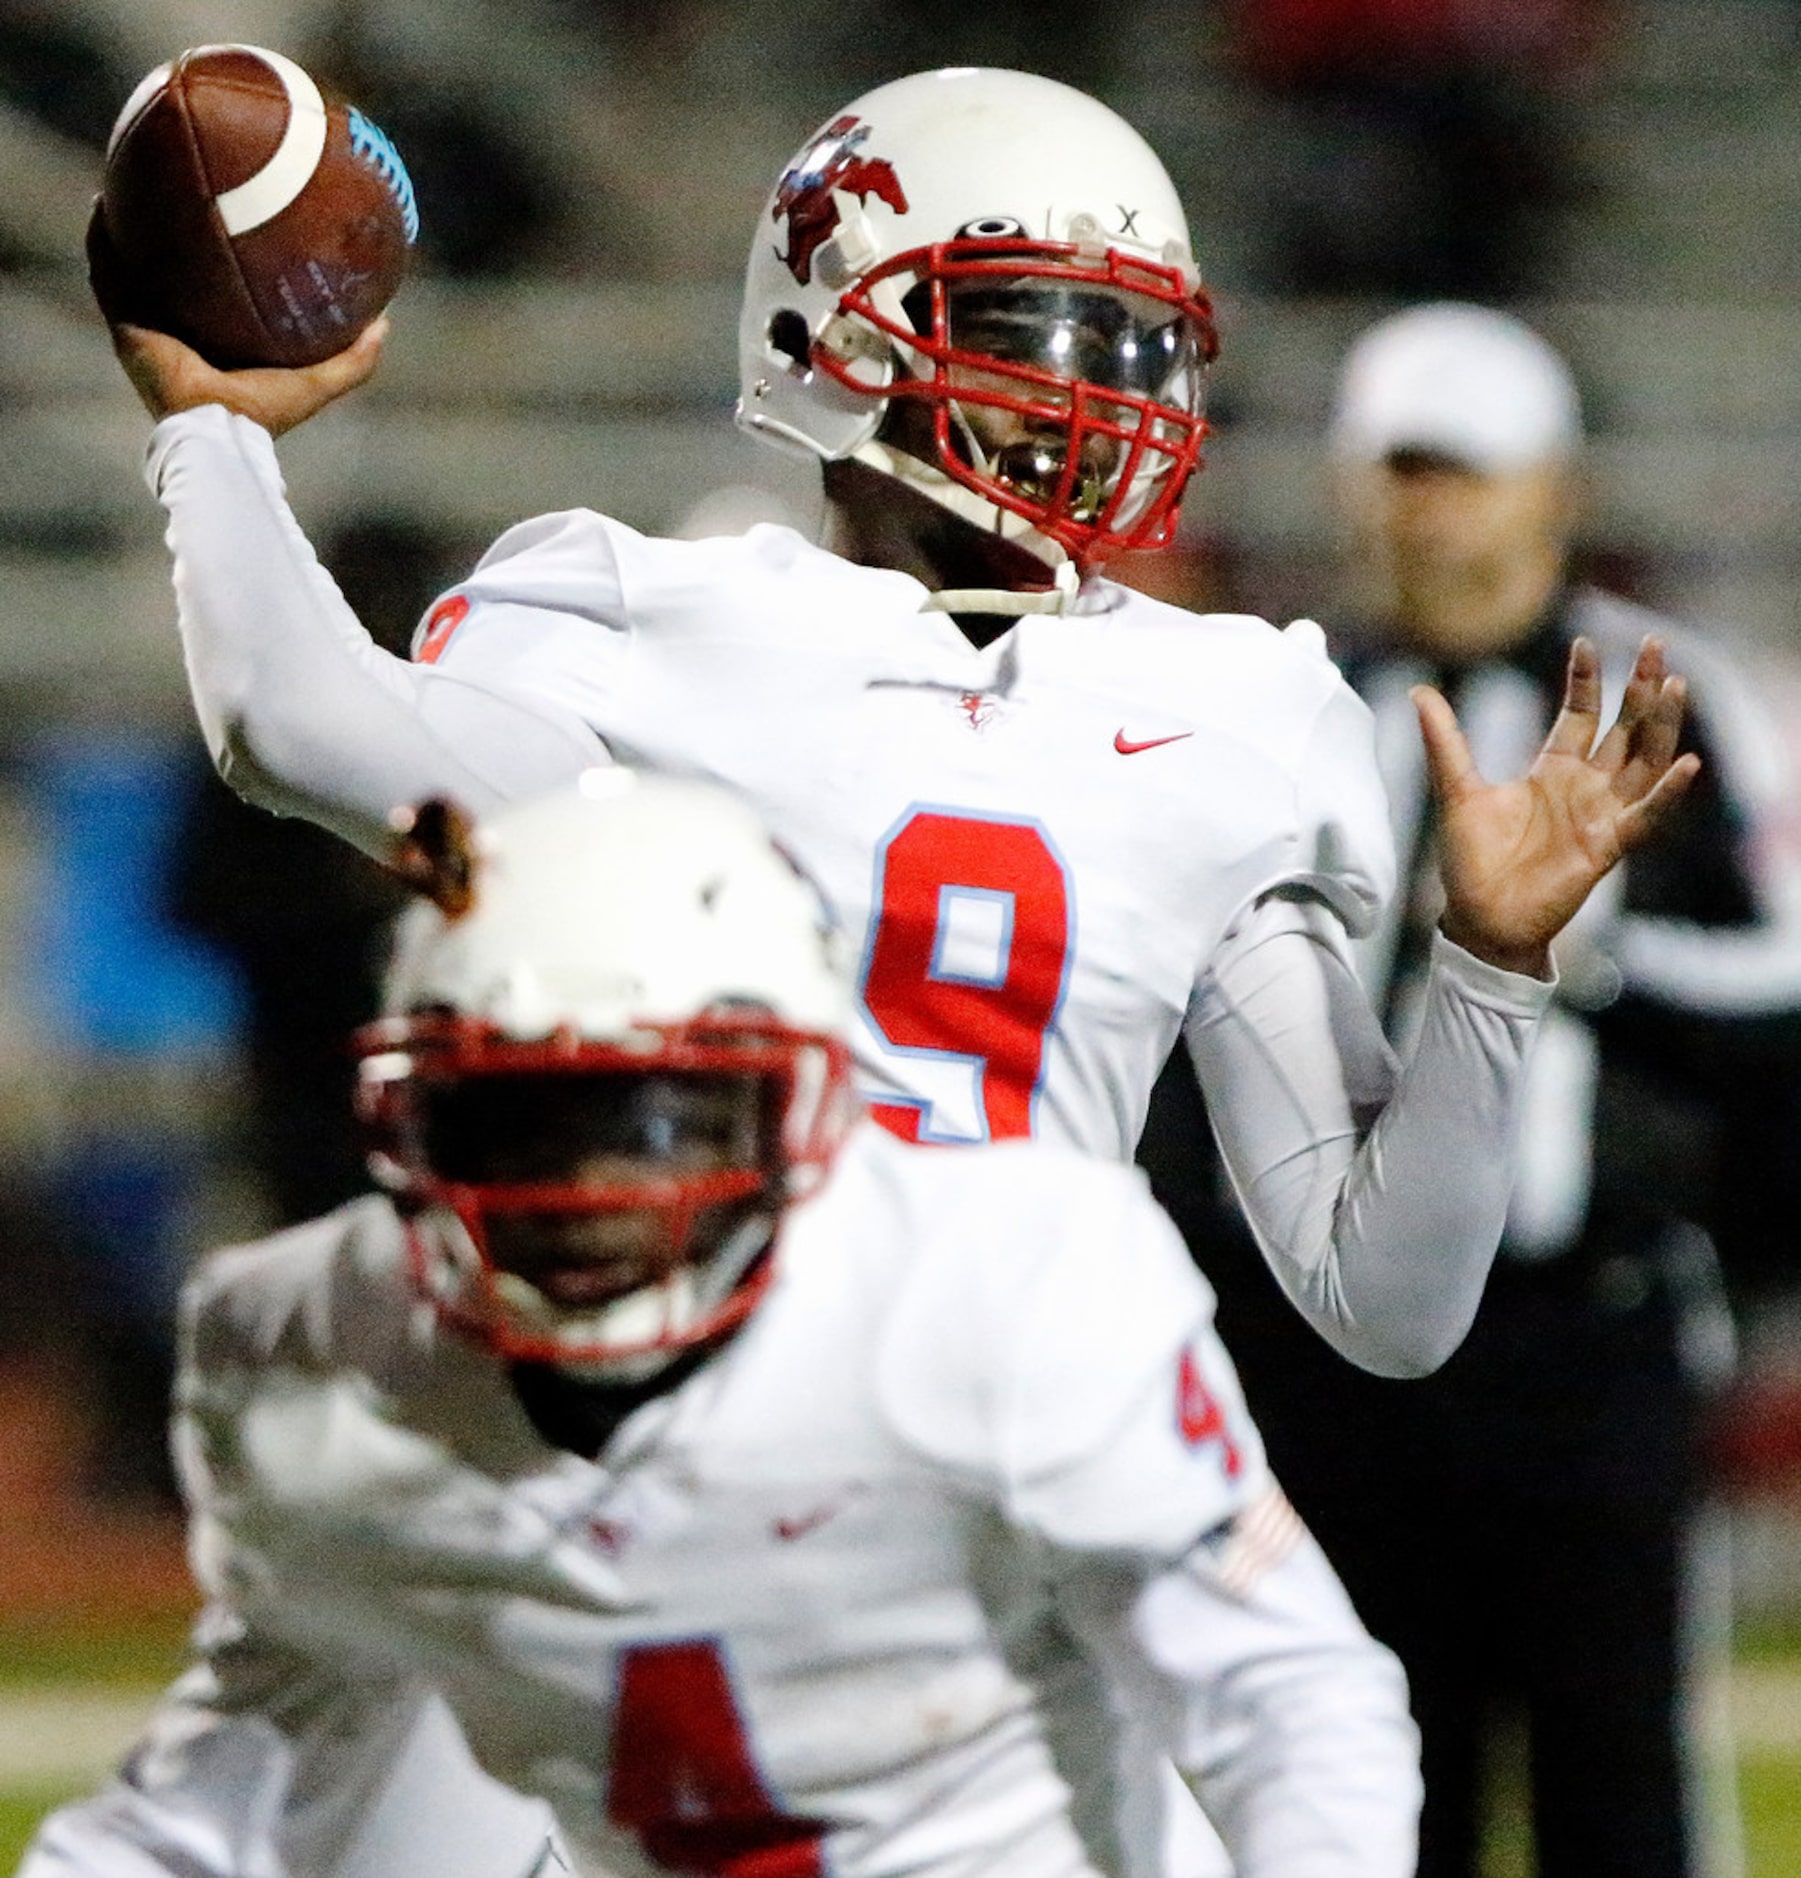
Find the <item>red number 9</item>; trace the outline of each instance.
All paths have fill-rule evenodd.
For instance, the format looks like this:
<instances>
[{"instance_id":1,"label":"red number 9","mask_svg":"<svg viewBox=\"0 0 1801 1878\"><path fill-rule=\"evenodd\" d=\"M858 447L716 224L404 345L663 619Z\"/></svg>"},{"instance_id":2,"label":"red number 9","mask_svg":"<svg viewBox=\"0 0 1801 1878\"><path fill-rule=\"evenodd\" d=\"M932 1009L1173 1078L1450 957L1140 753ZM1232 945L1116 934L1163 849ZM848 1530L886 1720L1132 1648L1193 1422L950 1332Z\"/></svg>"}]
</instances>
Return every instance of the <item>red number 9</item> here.
<instances>
[{"instance_id":1,"label":"red number 9","mask_svg":"<svg viewBox=\"0 0 1801 1878\"><path fill-rule=\"evenodd\" d=\"M1042 829L1034 821L918 809L909 812L878 848L873 916L860 989L864 1009L881 1042L898 1054L961 1058L975 1064L985 1135L962 1137L932 1126L928 1102L910 1100L873 1103L873 1117L907 1140L948 1142L1030 1136L1048 1032L1062 1003L1070 954L1071 890L1066 868Z\"/></svg>"}]
</instances>

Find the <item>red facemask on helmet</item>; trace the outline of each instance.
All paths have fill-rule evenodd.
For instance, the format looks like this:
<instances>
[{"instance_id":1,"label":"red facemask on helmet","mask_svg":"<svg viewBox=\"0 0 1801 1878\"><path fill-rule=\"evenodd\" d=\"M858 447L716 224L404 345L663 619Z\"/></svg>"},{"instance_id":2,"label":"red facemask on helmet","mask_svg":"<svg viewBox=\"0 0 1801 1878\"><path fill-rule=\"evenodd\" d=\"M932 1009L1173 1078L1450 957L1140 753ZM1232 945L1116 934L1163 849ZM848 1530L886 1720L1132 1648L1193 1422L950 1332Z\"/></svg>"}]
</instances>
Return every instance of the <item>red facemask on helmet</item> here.
<instances>
[{"instance_id":1,"label":"red facemask on helmet","mask_svg":"<svg viewBox=\"0 0 1801 1878\"><path fill-rule=\"evenodd\" d=\"M773 1242L783 1211L824 1176L849 1115L847 1050L835 1037L802 1032L772 1019L738 1013L636 1029L629 1044L588 1041L571 1032L523 1042L482 1021L437 1013L382 1021L362 1033L359 1109L371 1139L371 1168L408 1210L415 1275L444 1316L502 1357L634 1379L723 1336L746 1318L770 1280ZM643 1281L593 1296L579 1290L622 1259Z\"/></svg>"},{"instance_id":2,"label":"red facemask on helmet","mask_svg":"<svg viewBox=\"0 0 1801 1878\"><path fill-rule=\"evenodd\" d=\"M893 340L908 369L877 390L858 380L856 343L842 359L833 348L858 327L834 321L812 353L814 364L848 390L890 401L881 441L927 462L955 483L1029 523L1080 564L1098 563L1123 550L1161 547L1173 536L1186 483L1202 459L1205 369L1218 351L1210 304L1203 292L1187 287L1180 270L1111 251L1087 257L1072 245L963 239L898 256L874 270L841 298L841 313ZM884 310L884 285L904 283L903 321ZM909 425L899 411L909 404L928 413L928 427Z\"/></svg>"},{"instance_id":3,"label":"red facemask on helmet","mask_svg":"<svg viewBox=\"0 0 1801 1878\"><path fill-rule=\"evenodd\" d=\"M1060 592L1074 593L1062 570L1170 540L1185 482L1200 462L1205 370L1216 349L1211 310L1193 260L1181 206L1162 164L1132 127L1090 96L1028 73L962 68L905 77L858 98L825 124L781 173L752 246L740 330L740 423L763 437L889 474L977 527L1016 544L1046 563Z\"/></svg>"},{"instance_id":4,"label":"red facemask on helmet","mask_svg":"<svg viewBox=\"0 0 1801 1878\"><path fill-rule=\"evenodd\" d=\"M710 785L607 767L471 825L453 811L416 813L400 847L404 872L428 896L400 922L384 997L392 1015L360 1035L360 1112L372 1135L371 1166L408 1215L420 1283L440 1313L505 1358L569 1367L603 1381L640 1381L741 1323L769 1278L771 1248L785 1210L819 1181L856 1109L847 1071L848 982L821 898L743 802Z\"/></svg>"}]
</instances>

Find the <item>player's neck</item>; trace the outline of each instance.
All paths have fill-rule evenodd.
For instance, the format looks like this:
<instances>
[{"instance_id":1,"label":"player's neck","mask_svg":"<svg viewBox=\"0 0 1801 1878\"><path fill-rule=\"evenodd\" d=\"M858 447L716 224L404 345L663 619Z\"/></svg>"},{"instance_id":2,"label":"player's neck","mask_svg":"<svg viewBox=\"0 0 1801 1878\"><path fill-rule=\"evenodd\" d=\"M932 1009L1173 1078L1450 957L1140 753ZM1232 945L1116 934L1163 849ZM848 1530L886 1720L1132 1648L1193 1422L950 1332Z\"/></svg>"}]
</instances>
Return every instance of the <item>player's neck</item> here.
<instances>
[{"instance_id":1,"label":"player's neck","mask_svg":"<svg viewBox=\"0 0 1801 1878\"><path fill-rule=\"evenodd\" d=\"M1048 587L1050 574L1042 562L1019 546L974 528L918 492L859 463L844 460L825 465L825 547L856 564L905 573L934 593L967 590L1027 592ZM977 648L992 643L1016 622L1010 614L956 612L949 616Z\"/></svg>"}]
</instances>

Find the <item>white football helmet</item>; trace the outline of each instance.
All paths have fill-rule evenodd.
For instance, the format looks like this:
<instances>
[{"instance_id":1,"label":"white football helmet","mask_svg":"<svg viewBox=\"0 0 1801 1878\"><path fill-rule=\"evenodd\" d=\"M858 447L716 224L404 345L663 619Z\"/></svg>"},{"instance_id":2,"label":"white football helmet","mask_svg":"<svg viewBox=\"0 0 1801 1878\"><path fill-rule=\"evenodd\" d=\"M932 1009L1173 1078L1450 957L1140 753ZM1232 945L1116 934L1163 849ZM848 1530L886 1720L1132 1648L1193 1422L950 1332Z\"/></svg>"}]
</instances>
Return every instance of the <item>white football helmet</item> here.
<instances>
[{"instance_id":1,"label":"white football helmet","mask_svg":"<svg viewBox=\"0 0 1801 1878\"><path fill-rule=\"evenodd\" d=\"M590 771L568 790L502 811L450 842L439 905L416 905L402 922L386 991L388 1015L360 1036L360 1111L372 1138L371 1167L408 1210L416 1277L441 1314L506 1359L547 1363L602 1381L639 1381L741 1323L768 1284L779 1214L820 1181L855 1110L844 1041L849 994L819 897L740 801L713 787L608 768ZM504 1217L654 1216L671 1257L664 1277L595 1305L560 1303L491 1257L492 1228ZM698 1171L683 1161L681 1132L699 1097L717 1104L722 1092L737 1103L724 1151ZM584 1152L629 1157L635 1172L624 1180L569 1172Z\"/></svg>"},{"instance_id":2,"label":"white football helmet","mask_svg":"<svg viewBox=\"0 0 1801 1878\"><path fill-rule=\"evenodd\" d=\"M1168 542L1204 436L1204 374L1217 346L1179 201L1162 164L1132 127L1093 98L1053 81L1016 71L958 68L904 77L856 99L812 137L781 174L752 245L740 330L740 423L754 433L833 459L853 458L913 486L976 525L1020 542L1053 568Z\"/></svg>"}]
</instances>

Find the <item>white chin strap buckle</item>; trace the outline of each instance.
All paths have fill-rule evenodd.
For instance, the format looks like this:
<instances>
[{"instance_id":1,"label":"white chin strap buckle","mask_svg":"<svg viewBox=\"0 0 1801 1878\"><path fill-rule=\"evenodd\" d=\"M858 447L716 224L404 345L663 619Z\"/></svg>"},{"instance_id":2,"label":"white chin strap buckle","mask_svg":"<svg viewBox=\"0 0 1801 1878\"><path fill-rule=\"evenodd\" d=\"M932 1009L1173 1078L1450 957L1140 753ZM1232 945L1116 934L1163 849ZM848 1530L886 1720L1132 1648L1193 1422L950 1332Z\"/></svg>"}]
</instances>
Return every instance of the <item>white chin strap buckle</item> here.
<instances>
[{"instance_id":1,"label":"white chin strap buckle","mask_svg":"<svg viewBox=\"0 0 1801 1878\"><path fill-rule=\"evenodd\" d=\"M1054 569L1052 587L1041 590L981 589L945 590L928 595L919 610L1019 617L1036 614L1059 614L1071 610L1080 590L1080 577L1075 562L1064 560Z\"/></svg>"}]
</instances>

